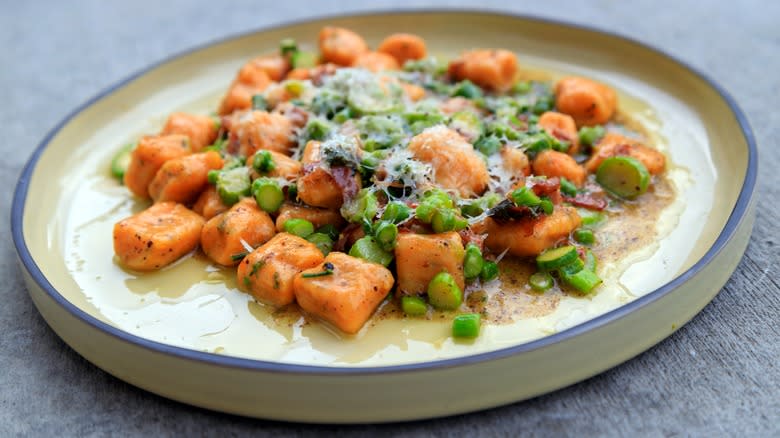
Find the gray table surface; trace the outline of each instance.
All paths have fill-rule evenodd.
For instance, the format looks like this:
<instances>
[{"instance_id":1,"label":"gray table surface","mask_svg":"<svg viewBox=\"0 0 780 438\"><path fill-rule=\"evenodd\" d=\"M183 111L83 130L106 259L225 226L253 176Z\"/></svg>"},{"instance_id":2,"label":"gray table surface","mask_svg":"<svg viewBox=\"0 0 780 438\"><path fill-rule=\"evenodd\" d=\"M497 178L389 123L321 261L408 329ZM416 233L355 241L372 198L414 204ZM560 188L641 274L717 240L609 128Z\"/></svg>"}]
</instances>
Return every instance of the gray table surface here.
<instances>
[{"instance_id":1,"label":"gray table surface","mask_svg":"<svg viewBox=\"0 0 780 438\"><path fill-rule=\"evenodd\" d=\"M703 2L695 0L623 2L604 0L590 2L536 1L414 1L204 2L135 0L126 2L2 1L0 18L0 125L4 131L0 143L1 222L0 285L0 435L255 435L304 436L326 433L348 436L377 435L585 435L775 436L780 435L780 296L777 239L780 151L780 111L776 106L780 93L780 1ZM45 324L26 293L10 237L9 211L13 188L21 168L43 136L76 106L129 74L179 51L222 37L282 21L338 12L398 7L485 7L587 24L644 41L691 63L728 89L746 113L755 132L761 154L757 221L747 252L733 276L712 303L682 329L649 351L603 374L551 394L487 411L436 420L389 425L337 426L300 425L247 419L198 409L144 392L101 371L71 350Z\"/></svg>"}]
</instances>

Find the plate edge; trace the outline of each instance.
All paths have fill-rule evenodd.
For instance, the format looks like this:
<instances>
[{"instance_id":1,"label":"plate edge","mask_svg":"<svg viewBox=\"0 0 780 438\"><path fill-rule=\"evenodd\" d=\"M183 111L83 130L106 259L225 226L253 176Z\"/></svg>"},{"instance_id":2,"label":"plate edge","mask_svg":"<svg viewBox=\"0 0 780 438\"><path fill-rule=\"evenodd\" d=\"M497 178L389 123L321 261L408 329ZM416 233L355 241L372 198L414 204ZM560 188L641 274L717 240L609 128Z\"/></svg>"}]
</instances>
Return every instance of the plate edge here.
<instances>
[{"instance_id":1,"label":"plate edge","mask_svg":"<svg viewBox=\"0 0 780 438\"><path fill-rule=\"evenodd\" d=\"M463 366L506 357L537 349L575 337L584 332L606 325L663 297L690 279L719 254L733 236L748 211L756 187L758 151L754 135L746 116L734 99L724 88L698 69L670 54L636 39L594 27L549 18L490 9L453 8L447 9L406 8L394 10L375 10L349 14L327 14L283 22L220 38L186 49L157 61L102 90L77 107L45 135L23 168L14 191L11 212L11 228L14 245L21 263L34 281L64 309L95 328L126 342L161 353L174 355L180 358L221 366L277 373L337 375L361 375L399 373ZM258 33L298 24L330 19L375 16L385 14L435 14L439 13L492 15L528 20L580 30L619 39L671 60L703 81L723 99L738 123L748 145L748 164L738 198L721 232L708 250L694 265L666 284L623 306L553 335L515 346L468 356L419 363L373 367L336 367L290 364L218 355L155 342L126 332L99 320L73 305L51 285L32 257L24 239L23 220L30 178L42 153L61 129L85 109L146 73L169 62L209 47Z\"/></svg>"}]
</instances>

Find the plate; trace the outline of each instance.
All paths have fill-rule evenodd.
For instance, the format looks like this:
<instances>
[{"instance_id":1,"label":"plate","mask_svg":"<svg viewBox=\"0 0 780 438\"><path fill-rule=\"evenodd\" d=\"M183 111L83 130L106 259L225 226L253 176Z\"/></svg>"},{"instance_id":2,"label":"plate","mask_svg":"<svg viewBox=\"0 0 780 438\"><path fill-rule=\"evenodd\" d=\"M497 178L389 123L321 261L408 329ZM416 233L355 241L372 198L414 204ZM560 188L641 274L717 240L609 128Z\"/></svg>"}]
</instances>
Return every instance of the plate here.
<instances>
[{"instance_id":1,"label":"plate","mask_svg":"<svg viewBox=\"0 0 780 438\"><path fill-rule=\"evenodd\" d=\"M399 12L328 18L279 26L200 47L153 66L112 87L76 110L45 138L24 169L16 189L12 210L12 233L28 289L37 308L54 331L77 352L102 369L134 385L169 398L215 410L270 419L327 423L401 421L467 412L525 399L577 382L633 357L671 334L702 309L728 280L746 248L754 217L753 191L756 177L756 147L747 121L735 102L719 86L677 60L640 43L592 29L527 17L468 11ZM318 29L327 24L348 27L365 36L371 46L392 32L407 31L424 36L432 53L447 56L471 47L499 47L517 51L522 67L560 74L583 74L617 87L621 105L648 127L674 164L669 174L677 190L676 202L664 211L654 244L628 257L623 266L614 266L614 287L607 287L593 298L563 300L554 314L486 328L475 343L452 342L441 323L381 322L354 339L341 339L302 321L285 325L244 295L213 281L222 275L194 257L156 275L154 286L119 269L112 261L108 234L114 221L138 208L106 174L109 157L124 143L159 129L170 111L211 112L240 65L251 57L275 50L280 39L290 37L302 42L315 41Z\"/></svg>"}]
</instances>

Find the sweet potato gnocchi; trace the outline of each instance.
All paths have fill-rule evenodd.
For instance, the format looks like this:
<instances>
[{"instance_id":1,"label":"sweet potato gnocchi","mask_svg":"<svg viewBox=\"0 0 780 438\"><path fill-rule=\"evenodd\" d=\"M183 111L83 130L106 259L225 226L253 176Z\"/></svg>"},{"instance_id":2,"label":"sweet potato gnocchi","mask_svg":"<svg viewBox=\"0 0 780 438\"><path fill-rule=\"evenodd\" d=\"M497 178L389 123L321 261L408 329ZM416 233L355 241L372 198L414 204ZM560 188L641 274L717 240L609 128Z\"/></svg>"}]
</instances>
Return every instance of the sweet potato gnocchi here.
<instances>
[{"instance_id":1,"label":"sweet potato gnocchi","mask_svg":"<svg viewBox=\"0 0 780 438\"><path fill-rule=\"evenodd\" d=\"M500 277L502 258L520 258L532 262L536 273L529 278L529 288L541 293L554 286L582 296L596 292L601 282L591 246L609 206L639 202L666 167L665 156L620 123L616 90L585 77L562 77L555 80L527 80L517 53L497 47L467 50L445 63L430 55L423 37L407 33L391 34L375 46L348 28L326 27L319 33L316 52L306 50L291 39L281 41L279 52L258 56L239 69L212 116L173 112L158 134L141 137L134 148L122 150L112 163L112 171L136 198L153 202L149 208L116 224L113 239L117 262L126 269L141 271L162 269L198 248L216 266L234 266L238 287L268 307L298 306L309 318L320 320L349 335L359 333L385 301L394 303L407 318L430 316L433 311L461 315L472 292ZM454 336L478 336L479 314L453 319L470 321L468 330L458 326Z\"/></svg>"}]
</instances>

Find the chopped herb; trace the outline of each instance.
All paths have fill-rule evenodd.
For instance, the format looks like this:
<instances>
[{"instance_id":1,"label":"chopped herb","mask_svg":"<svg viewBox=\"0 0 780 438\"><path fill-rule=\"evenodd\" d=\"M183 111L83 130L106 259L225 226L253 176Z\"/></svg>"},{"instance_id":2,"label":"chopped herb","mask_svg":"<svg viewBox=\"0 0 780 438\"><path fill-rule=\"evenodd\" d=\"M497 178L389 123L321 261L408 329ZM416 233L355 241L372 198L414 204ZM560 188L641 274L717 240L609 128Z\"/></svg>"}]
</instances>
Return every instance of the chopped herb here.
<instances>
[{"instance_id":1,"label":"chopped herb","mask_svg":"<svg viewBox=\"0 0 780 438\"><path fill-rule=\"evenodd\" d=\"M251 101L251 105L253 110L257 110L264 111L268 109L268 103L264 96L259 94L257 94L252 96Z\"/></svg>"},{"instance_id":2,"label":"chopped herb","mask_svg":"<svg viewBox=\"0 0 780 438\"><path fill-rule=\"evenodd\" d=\"M244 251L245 252L238 253L231 256L231 260L234 262L242 260L242 259L248 255L248 252Z\"/></svg>"},{"instance_id":3,"label":"chopped herb","mask_svg":"<svg viewBox=\"0 0 780 438\"><path fill-rule=\"evenodd\" d=\"M302 274L302 278L313 278L327 276L333 274L334 266L331 262L326 262L323 266L323 270L318 272L314 272L306 273Z\"/></svg>"},{"instance_id":4,"label":"chopped herb","mask_svg":"<svg viewBox=\"0 0 780 438\"><path fill-rule=\"evenodd\" d=\"M297 44L295 40L290 38L286 38L280 41L280 52L282 56L287 56L292 55L298 52L298 48Z\"/></svg>"},{"instance_id":5,"label":"chopped herb","mask_svg":"<svg viewBox=\"0 0 780 438\"><path fill-rule=\"evenodd\" d=\"M265 262L264 260L260 260L260 261L254 263L250 272L249 276L254 276L259 270L261 268L264 266Z\"/></svg>"},{"instance_id":6,"label":"chopped herb","mask_svg":"<svg viewBox=\"0 0 780 438\"><path fill-rule=\"evenodd\" d=\"M334 271L325 270L324 271L309 273L302 274L302 278L312 278L325 276L332 275Z\"/></svg>"}]
</instances>

